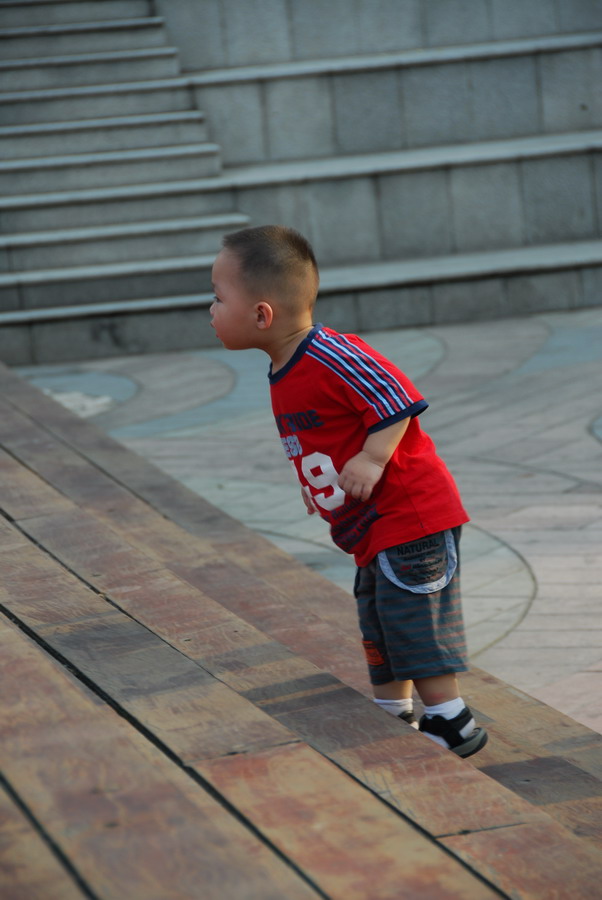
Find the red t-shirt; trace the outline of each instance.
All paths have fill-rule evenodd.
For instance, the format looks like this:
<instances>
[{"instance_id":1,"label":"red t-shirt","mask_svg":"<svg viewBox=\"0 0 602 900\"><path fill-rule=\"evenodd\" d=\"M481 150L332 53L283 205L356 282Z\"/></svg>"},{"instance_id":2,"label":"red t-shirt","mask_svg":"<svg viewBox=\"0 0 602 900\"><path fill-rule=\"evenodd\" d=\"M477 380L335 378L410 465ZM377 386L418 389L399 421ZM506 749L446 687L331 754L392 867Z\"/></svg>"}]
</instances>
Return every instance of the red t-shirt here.
<instances>
[{"instance_id":1,"label":"red t-shirt","mask_svg":"<svg viewBox=\"0 0 602 900\"><path fill-rule=\"evenodd\" d=\"M454 480L416 417L429 406L410 381L397 367L355 335L343 335L317 324L285 366L269 376L273 411L284 448L304 489L320 514L330 525L333 541L346 552L353 553L358 566L366 566L381 550L463 524L469 521ZM368 434L408 417L412 418L408 427L368 501L358 501L345 494L337 483L338 475L347 461L361 450Z\"/></svg>"}]
</instances>

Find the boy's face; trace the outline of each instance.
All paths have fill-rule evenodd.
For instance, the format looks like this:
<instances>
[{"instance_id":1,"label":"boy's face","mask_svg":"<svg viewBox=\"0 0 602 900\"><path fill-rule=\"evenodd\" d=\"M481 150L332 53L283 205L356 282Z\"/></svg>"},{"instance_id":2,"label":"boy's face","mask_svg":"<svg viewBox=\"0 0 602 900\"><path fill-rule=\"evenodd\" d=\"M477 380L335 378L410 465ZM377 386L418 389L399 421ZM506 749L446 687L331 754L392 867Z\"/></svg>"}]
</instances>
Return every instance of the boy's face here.
<instances>
[{"instance_id":1,"label":"boy's face","mask_svg":"<svg viewBox=\"0 0 602 900\"><path fill-rule=\"evenodd\" d=\"M244 282L236 255L225 249L220 252L214 263L212 271L212 282L214 290L214 301L210 308L212 319L211 324L217 336L227 349L247 349L255 346L254 340L257 336L255 310L255 303Z\"/></svg>"}]
</instances>

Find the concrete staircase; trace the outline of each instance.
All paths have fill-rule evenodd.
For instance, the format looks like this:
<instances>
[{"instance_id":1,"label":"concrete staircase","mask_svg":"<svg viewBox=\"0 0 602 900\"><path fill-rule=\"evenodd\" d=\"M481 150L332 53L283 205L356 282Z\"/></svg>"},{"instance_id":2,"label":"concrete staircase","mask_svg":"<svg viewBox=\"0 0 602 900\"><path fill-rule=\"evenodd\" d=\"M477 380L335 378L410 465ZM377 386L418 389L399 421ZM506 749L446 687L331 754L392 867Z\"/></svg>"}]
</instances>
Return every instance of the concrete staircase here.
<instances>
[{"instance_id":1,"label":"concrete staircase","mask_svg":"<svg viewBox=\"0 0 602 900\"><path fill-rule=\"evenodd\" d=\"M282 221L301 229L314 244L323 271L319 319L348 330L470 320L598 304L602 297L602 93L602 6L592 2L463 0L361 3L353 21L344 15L344 3L298 2L261 7L231 4L218 15L214 0L198 4L112 0L0 2L0 45L11 47L0 66L0 155L0 230L0 359L27 362L200 346L215 339L208 326L209 272L222 233L252 222ZM164 14L171 41L181 48L186 74L179 73L177 53L167 45L165 22L152 12Z\"/></svg>"},{"instance_id":2,"label":"concrete staircase","mask_svg":"<svg viewBox=\"0 0 602 900\"><path fill-rule=\"evenodd\" d=\"M348 22L341 32L325 13L318 30L310 21L316 3L303 19L303 5L293 1L295 26L287 51L284 32L278 45L283 60L272 64L254 62L252 45L245 58L241 42L235 45L237 65L194 74L196 101L207 113L214 139L223 147L224 175L236 183L238 208L256 221L279 220L291 222L310 237L323 264L319 317L329 324L349 330L469 320L599 304L602 300L601 190L602 106L602 5L598 3L507 2L463 0L423 3L375 5L359 4L372 24L372 33ZM312 58L315 46L323 51L329 41L334 50L327 58ZM393 52L395 38L403 49Z\"/></svg>"},{"instance_id":3,"label":"concrete staircase","mask_svg":"<svg viewBox=\"0 0 602 900\"><path fill-rule=\"evenodd\" d=\"M177 297L186 294L185 306L199 307L195 292L208 290L208 260L217 253L223 233L244 226L249 218L236 212L228 192L207 195L202 188L221 172L220 147L208 140L205 117L197 108L187 80L181 77L177 50L168 44L163 19L152 15L152 5L144 0L89 0L0 2L0 356L8 362L39 361L148 350L154 347L179 348L189 324L179 317ZM157 321L155 306L168 311ZM196 346L200 337L192 335L188 344Z\"/></svg>"}]
</instances>

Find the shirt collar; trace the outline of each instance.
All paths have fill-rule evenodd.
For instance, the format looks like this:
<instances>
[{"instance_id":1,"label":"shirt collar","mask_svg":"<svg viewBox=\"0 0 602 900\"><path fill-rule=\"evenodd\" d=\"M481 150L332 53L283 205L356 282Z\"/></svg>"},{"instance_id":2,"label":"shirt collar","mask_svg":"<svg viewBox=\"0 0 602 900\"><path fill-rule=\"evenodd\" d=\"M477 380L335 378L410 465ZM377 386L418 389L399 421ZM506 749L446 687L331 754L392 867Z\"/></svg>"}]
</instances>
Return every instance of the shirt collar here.
<instances>
[{"instance_id":1,"label":"shirt collar","mask_svg":"<svg viewBox=\"0 0 602 900\"><path fill-rule=\"evenodd\" d=\"M268 377L270 384L274 384L284 377L301 358L305 353L309 345L313 340L318 331L324 326L320 323L316 323L308 334L299 345L290 359L285 365L274 374L272 372L272 364L270 363L268 373Z\"/></svg>"}]
</instances>

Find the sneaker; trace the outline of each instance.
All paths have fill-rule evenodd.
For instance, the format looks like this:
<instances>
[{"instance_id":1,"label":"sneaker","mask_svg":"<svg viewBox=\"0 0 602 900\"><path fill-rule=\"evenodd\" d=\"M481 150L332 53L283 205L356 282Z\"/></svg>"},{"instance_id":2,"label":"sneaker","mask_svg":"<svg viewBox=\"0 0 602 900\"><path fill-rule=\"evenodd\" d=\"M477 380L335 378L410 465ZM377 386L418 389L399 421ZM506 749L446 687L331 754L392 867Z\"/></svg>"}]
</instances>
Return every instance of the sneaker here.
<instances>
[{"instance_id":1,"label":"sneaker","mask_svg":"<svg viewBox=\"0 0 602 900\"><path fill-rule=\"evenodd\" d=\"M401 713L398 717L403 720L417 730L419 726L413 711L408 711Z\"/></svg>"},{"instance_id":2,"label":"sneaker","mask_svg":"<svg viewBox=\"0 0 602 900\"><path fill-rule=\"evenodd\" d=\"M449 720L439 715L429 717L425 715L421 716L419 727L421 732L434 737L435 741L463 758L469 757L483 748L487 742L488 738L487 731L481 727L477 727L471 712L465 707L455 718Z\"/></svg>"}]
</instances>

